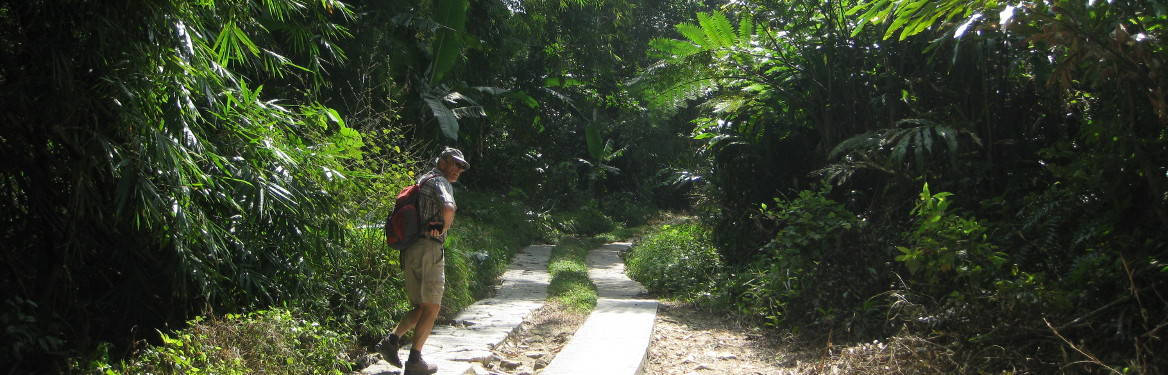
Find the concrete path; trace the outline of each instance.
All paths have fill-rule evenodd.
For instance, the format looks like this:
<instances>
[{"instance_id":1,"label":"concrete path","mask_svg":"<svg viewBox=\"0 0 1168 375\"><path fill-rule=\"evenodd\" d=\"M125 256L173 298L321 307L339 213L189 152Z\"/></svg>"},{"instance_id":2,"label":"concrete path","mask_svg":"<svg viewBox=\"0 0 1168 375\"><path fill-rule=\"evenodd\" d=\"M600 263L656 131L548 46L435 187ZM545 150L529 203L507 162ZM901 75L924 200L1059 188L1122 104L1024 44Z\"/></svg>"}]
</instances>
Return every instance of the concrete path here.
<instances>
[{"instance_id":1,"label":"concrete path","mask_svg":"<svg viewBox=\"0 0 1168 375\"><path fill-rule=\"evenodd\" d=\"M613 243L591 251L587 259L590 278L597 287L599 296L596 308L568 343L540 374L547 375L597 374L610 375L631 375L640 373L652 334L657 308L657 301L637 298L645 293L645 289L638 283L629 279L624 272L624 264L620 257L620 253L630 247L630 243Z\"/></svg>"},{"instance_id":2,"label":"concrete path","mask_svg":"<svg viewBox=\"0 0 1168 375\"><path fill-rule=\"evenodd\" d=\"M515 255L511 264L501 277L502 282L495 297L478 301L460 312L453 320L454 324L437 326L427 340L423 353L426 360L437 365L439 370L438 374L473 374L472 363L484 361L492 356L491 348L501 343L531 312L544 305L549 279L547 264L553 246L547 245L528 246ZM401 370L382 360L362 370L362 374L377 375L400 374ZM408 344L399 353L403 363L408 355Z\"/></svg>"},{"instance_id":3,"label":"concrete path","mask_svg":"<svg viewBox=\"0 0 1168 375\"><path fill-rule=\"evenodd\" d=\"M625 276L620 253L630 247L630 243L614 243L592 250L587 257L590 278L598 288L598 305L568 343L540 374L547 375L599 374L608 375L633 375L641 372L653 329L657 307L656 300L639 299L646 291L641 285ZM491 349L506 339L529 314L543 305L549 280L547 264L552 246L539 245L528 247L520 251L504 274L496 296L476 302L459 313L453 320L454 324L435 327L423 351L427 360L439 366L438 374L476 374L484 371L478 363L492 360ZM362 370L361 374L374 375L400 374L401 370L382 360ZM404 362L407 355L408 344L399 353Z\"/></svg>"}]
</instances>

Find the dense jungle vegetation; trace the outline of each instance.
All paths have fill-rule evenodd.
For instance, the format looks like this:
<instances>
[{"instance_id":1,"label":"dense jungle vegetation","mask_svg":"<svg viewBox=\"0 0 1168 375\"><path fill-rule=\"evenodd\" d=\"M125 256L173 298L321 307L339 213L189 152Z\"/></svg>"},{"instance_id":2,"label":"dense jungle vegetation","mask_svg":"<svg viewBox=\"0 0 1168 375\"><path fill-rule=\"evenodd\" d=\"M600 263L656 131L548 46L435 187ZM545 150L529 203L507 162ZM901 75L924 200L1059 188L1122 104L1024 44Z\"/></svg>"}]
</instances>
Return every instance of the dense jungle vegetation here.
<instances>
[{"instance_id":1,"label":"dense jungle vegetation","mask_svg":"<svg viewBox=\"0 0 1168 375\"><path fill-rule=\"evenodd\" d=\"M918 344L899 371L907 373L1168 373L1164 336L1168 331L1168 69L1168 3L1163 1L829 0L694 1L672 0L398 0L350 2L327 0L2 0L0 6L0 232L2 269L0 363L6 373L191 373L331 373L350 369L342 353L368 345L405 311L397 267L377 228L398 191L444 146L461 147L474 166L457 185L460 212L448 248L446 315L485 295L513 252L523 245L594 235L645 223L660 210L686 211L694 217L657 226L629 255L629 273L658 293L730 310L812 344L908 340ZM222 354L224 344L250 349L234 357Z\"/></svg>"}]
</instances>

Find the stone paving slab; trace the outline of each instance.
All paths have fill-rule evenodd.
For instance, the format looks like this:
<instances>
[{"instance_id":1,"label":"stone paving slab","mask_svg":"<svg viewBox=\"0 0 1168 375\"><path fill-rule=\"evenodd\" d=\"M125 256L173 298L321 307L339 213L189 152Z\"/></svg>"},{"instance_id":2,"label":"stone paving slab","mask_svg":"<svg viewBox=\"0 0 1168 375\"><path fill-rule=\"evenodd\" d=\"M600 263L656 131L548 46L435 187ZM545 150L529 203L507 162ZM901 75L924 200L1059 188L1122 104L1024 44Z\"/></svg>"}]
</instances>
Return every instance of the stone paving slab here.
<instances>
[{"instance_id":1,"label":"stone paving slab","mask_svg":"<svg viewBox=\"0 0 1168 375\"><path fill-rule=\"evenodd\" d=\"M439 370L438 374L473 374L472 362L484 361L492 355L491 349L503 341L531 312L543 306L550 277L547 271L547 264L553 245L534 245L523 249L514 256L511 264L501 277L502 281L494 297L481 300L464 309L452 319L453 324L436 326L423 349L423 354L427 361L436 364ZM382 360L362 370L362 374L375 375L400 374L401 370ZM409 345L402 347L401 356L404 363Z\"/></svg>"},{"instance_id":2,"label":"stone paving slab","mask_svg":"<svg viewBox=\"0 0 1168 375\"><path fill-rule=\"evenodd\" d=\"M587 258L590 278L597 287L599 296L597 306L570 341L543 371L543 375L598 374L611 375L633 375L641 372L655 322L658 301L638 298L647 291L638 283L624 275L624 264L619 254L629 247L630 243L612 243L591 251Z\"/></svg>"}]
</instances>

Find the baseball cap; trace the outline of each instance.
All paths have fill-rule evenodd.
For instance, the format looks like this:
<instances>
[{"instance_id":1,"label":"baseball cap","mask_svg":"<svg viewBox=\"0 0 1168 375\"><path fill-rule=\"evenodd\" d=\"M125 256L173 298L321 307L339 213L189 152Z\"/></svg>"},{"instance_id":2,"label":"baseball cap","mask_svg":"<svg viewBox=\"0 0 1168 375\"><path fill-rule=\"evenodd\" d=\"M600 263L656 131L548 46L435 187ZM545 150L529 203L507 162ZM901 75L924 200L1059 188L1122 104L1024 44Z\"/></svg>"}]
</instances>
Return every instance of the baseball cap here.
<instances>
[{"instance_id":1,"label":"baseball cap","mask_svg":"<svg viewBox=\"0 0 1168 375\"><path fill-rule=\"evenodd\" d=\"M463 153L459 150L455 148L447 147L440 153L439 160L446 158L450 158L456 162L461 168L466 169L470 169L470 165L467 161Z\"/></svg>"}]
</instances>

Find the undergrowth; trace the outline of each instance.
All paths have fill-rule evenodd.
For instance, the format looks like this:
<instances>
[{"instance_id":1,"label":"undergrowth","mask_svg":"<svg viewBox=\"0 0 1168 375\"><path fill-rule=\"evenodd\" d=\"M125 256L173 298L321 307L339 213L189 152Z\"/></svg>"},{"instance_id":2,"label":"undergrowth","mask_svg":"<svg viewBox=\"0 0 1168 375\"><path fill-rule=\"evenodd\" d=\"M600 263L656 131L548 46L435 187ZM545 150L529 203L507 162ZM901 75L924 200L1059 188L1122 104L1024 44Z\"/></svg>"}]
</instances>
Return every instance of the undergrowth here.
<instances>
[{"instance_id":1,"label":"undergrowth","mask_svg":"<svg viewBox=\"0 0 1168 375\"><path fill-rule=\"evenodd\" d=\"M716 275L722 271L722 261L708 235L709 231L694 219L690 219L672 224L665 224L651 230L626 256L626 269L630 277L638 281L651 291L671 295L685 296L704 292L710 288L709 283L717 279Z\"/></svg>"},{"instance_id":2,"label":"undergrowth","mask_svg":"<svg viewBox=\"0 0 1168 375\"><path fill-rule=\"evenodd\" d=\"M257 373L280 374L340 374L350 370L351 364L346 353L354 348L346 335L330 329L316 322L299 318L288 309L259 310L243 315L234 314L206 319L201 317L191 321L188 328L175 332L159 333L162 343L145 348L139 356L117 368L100 359L90 364L95 372L107 374L248 374Z\"/></svg>"}]
</instances>

